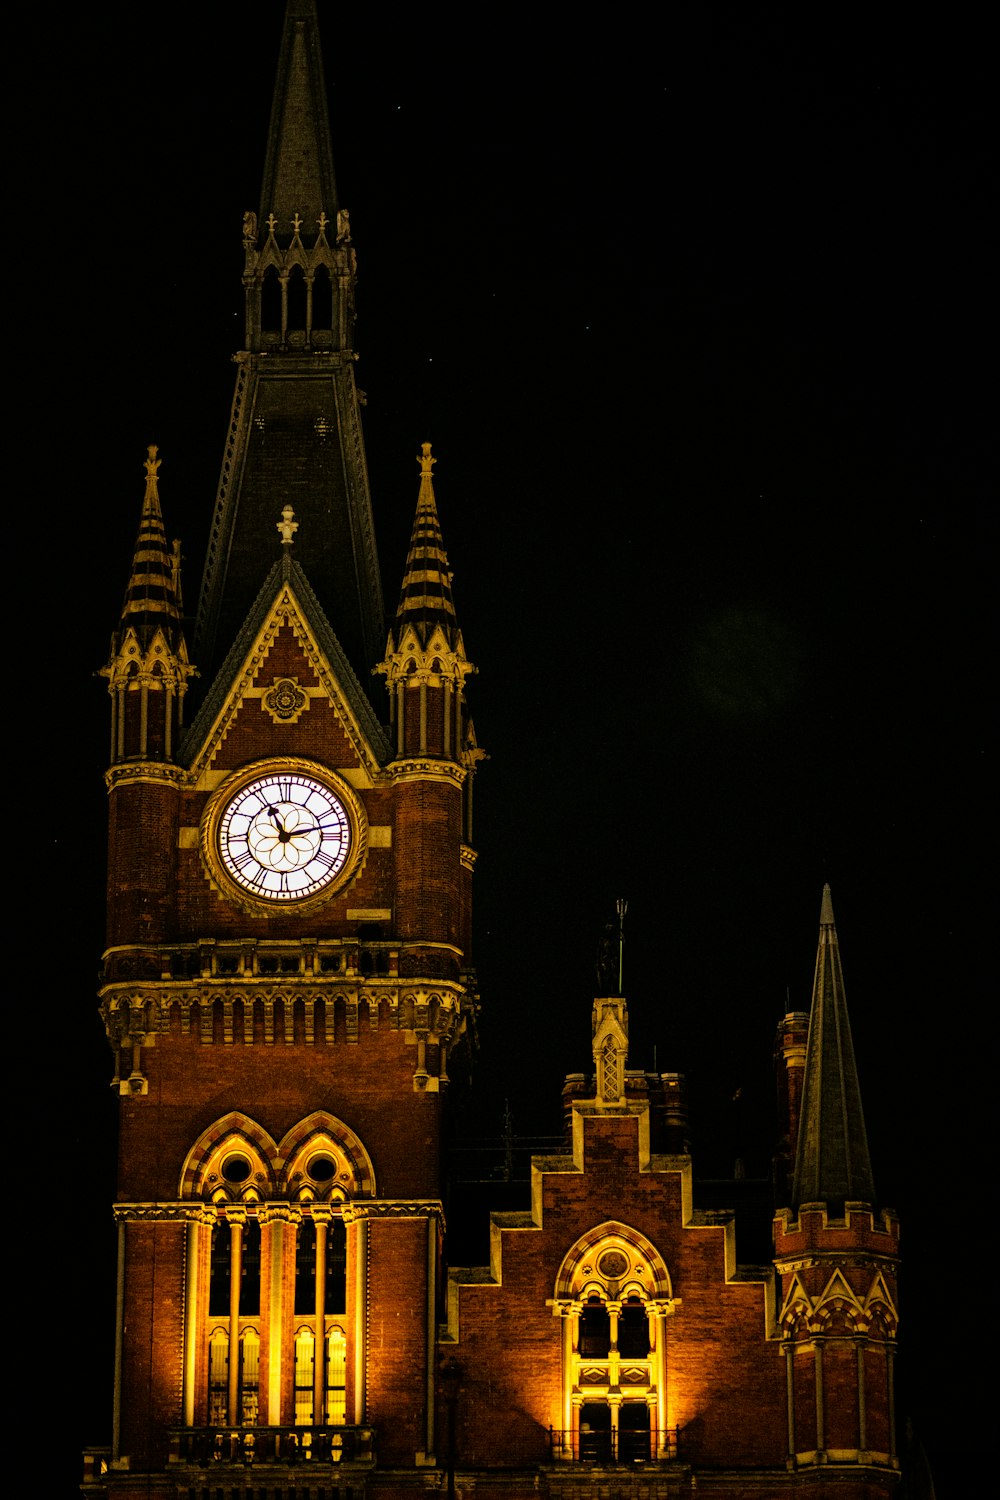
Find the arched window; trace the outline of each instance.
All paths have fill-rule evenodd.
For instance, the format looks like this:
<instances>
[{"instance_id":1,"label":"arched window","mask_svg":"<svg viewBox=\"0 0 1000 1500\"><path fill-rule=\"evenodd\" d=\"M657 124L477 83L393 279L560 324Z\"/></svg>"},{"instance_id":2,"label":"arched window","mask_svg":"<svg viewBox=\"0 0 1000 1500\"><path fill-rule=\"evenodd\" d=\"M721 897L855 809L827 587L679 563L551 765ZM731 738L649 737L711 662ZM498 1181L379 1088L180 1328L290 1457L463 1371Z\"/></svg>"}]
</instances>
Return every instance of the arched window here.
<instances>
[{"instance_id":1,"label":"arched window","mask_svg":"<svg viewBox=\"0 0 1000 1500\"><path fill-rule=\"evenodd\" d=\"M235 1111L209 1126L192 1146L181 1172L180 1197L197 1206L188 1221L185 1320L190 1335L184 1373L184 1413L188 1426L239 1427L275 1426L326 1427L362 1421L366 1389L350 1344L357 1321L347 1299L365 1298L367 1222L352 1215L351 1200L375 1196L372 1161L355 1134L323 1111L299 1122L279 1143L247 1115ZM302 1432L301 1443L332 1442L333 1437Z\"/></svg>"},{"instance_id":2,"label":"arched window","mask_svg":"<svg viewBox=\"0 0 1000 1500\"><path fill-rule=\"evenodd\" d=\"M642 1234L620 1223L608 1222L584 1235L566 1256L558 1276L553 1308L563 1319L563 1427L559 1449L565 1457L596 1462L633 1462L672 1455L676 1446L668 1425L663 1323L673 1304L669 1275L659 1252Z\"/></svg>"}]
</instances>

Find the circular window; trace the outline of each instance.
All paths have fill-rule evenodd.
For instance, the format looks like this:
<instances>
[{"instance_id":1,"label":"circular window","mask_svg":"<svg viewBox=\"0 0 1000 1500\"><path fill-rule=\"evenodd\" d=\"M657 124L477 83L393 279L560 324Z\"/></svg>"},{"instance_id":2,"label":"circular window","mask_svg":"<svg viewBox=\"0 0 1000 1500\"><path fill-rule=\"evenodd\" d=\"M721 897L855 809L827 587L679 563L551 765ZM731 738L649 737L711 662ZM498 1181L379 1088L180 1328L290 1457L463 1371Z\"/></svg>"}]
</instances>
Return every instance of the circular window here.
<instances>
[{"instance_id":1,"label":"circular window","mask_svg":"<svg viewBox=\"0 0 1000 1500\"><path fill-rule=\"evenodd\" d=\"M247 1180L252 1172L251 1163L244 1155L231 1155L226 1158L222 1165L221 1173L225 1181L234 1184L238 1184Z\"/></svg>"},{"instance_id":2,"label":"circular window","mask_svg":"<svg viewBox=\"0 0 1000 1500\"><path fill-rule=\"evenodd\" d=\"M310 1160L307 1168L309 1176L315 1181L321 1183L329 1182L335 1177L337 1169L334 1161L328 1155L319 1155Z\"/></svg>"},{"instance_id":3,"label":"circular window","mask_svg":"<svg viewBox=\"0 0 1000 1500\"><path fill-rule=\"evenodd\" d=\"M612 1279L619 1279L624 1276L628 1269L628 1261L624 1254L616 1250L610 1250L601 1256L598 1263L598 1268L602 1276Z\"/></svg>"}]
</instances>

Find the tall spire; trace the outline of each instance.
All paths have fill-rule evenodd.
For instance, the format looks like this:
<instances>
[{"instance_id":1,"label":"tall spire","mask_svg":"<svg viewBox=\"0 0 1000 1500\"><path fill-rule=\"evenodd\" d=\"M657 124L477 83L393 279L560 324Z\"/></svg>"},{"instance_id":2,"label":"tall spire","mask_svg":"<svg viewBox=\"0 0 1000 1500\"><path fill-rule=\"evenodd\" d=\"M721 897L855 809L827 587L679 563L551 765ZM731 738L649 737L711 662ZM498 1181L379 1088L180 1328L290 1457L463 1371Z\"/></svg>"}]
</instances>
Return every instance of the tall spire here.
<instances>
[{"instance_id":1,"label":"tall spire","mask_svg":"<svg viewBox=\"0 0 1000 1500\"><path fill-rule=\"evenodd\" d=\"M807 1045L793 1190L793 1207L797 1209L804 1203L825 1202L833 1212L840 1212L847 1200L875 1204L875 1193L830 890L827 884L823 890L819 938Z\"/></svg>"},{"instance_id":2,"label":"tall spire","mask_svg":"<svg viewBox=\"0 0 1000 1500\"><path fill-rule=\"evenodd\" d=\"M338 206L315 0L288 0L269 131L260 205L261 223L272 213L284 230L298 214L310 233L322 213L335 221Z\"/></svg>"},{"instance_id":3,"label":"tall spire","mask_svg":"<svg viewBox=\"0 0 1000 1500\"><path fill-rule=\"evenodd\" d=\"M290 503L300 524L295 554L357 676L366 682L385 642L382 594L354 369L354 307L356 263L348 215L337 199L315 0L288 0L263 179L260 215L248 210L242 220L246 322L245 348L236 355L237 379L199 603L195 653L208 682L234 642L274 559L274 512Z\"/></svg>"}]
</instances>

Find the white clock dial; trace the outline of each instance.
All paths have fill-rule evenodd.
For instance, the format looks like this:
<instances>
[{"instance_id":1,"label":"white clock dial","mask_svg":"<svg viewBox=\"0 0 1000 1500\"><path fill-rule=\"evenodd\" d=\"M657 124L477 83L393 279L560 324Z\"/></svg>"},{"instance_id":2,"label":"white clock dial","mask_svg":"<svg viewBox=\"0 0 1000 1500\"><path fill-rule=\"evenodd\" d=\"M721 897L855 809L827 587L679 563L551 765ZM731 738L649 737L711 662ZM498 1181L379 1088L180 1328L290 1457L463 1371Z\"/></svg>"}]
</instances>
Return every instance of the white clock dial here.
<instances>
[{"instance_id":1,"label":"white clock dial","mask_svg":"<svg viewBox=\"0 0 1000 1500\"><path fill-rule=\"evenodd\" d=\"M351 857L353 840L352 823L344 802L323 782L296 769L259 776L242 785L227 801L218 820L218 854L230 878L246 892L264 901L293 902L318 894L338 878Z\"/></svg>"}]
</instances>

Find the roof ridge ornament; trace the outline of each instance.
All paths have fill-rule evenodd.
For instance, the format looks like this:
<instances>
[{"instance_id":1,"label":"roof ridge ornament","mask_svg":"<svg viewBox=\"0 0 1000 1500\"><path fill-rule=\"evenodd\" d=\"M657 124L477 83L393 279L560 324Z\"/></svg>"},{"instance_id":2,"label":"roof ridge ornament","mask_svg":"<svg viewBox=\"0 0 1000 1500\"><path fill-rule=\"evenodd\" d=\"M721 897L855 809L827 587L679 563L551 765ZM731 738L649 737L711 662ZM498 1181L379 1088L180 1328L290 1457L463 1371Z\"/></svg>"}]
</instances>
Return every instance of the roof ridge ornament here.
<instances>
[{"instance_id":1,"label":"roof ridge ornament","mask_svg":"<svg viewBox=\"0 0 1000 1500\"><path fill-rule=\"evenodd\" d=\"M158 457L158 445L150 444L147 449L147 457L144 462L147 478L146 489L144 499L144 510L153 502L159 503L158 488L158 471L162 461Z\"/></svg>"},{"instance_id":2,"label":"roof ridge ornament","mask_svg":"<svg viewBox=\"0 0 1000 1500\"><path fill-rule=\"evenodd\" d=\"M294 518L294 511L291 505L287 504L282 509L282 519L276 523L276 528L279 532L283 547L291 548L295 532L299 529L299 524Z\"/></svg>"}]
</instances>

